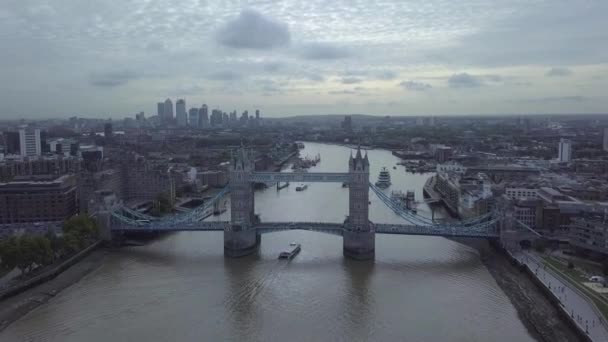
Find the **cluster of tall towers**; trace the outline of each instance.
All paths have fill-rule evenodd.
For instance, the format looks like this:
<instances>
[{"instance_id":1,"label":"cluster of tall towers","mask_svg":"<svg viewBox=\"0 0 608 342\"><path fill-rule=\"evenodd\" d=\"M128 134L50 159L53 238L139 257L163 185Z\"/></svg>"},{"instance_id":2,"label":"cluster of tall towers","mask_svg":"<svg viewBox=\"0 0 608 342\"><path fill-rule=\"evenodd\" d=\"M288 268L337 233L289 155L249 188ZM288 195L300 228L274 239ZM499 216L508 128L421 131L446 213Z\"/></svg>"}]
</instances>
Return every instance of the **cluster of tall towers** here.
<instances>
[{"instance_id":1,"label":"cluster of tall towers","mask_svg":"<svg viewBox=\"0 0 608 342\"><path fill-rule=\"evenodd\" d=\"M164 102L157 103L157 111L161 125L165 126L189 127L194 128L229 127L241 126L256 127L260 125L260 110L255 110L255 116L249 115L248 111L244 111L238 119L236 110L228 114L218 109L213 109L210 114L206 103L199 108L192 107L186 112L186 103L184 99L177 99L175 106L175 114L172 100L167 98Z\"/></svg>"}]
</instances>

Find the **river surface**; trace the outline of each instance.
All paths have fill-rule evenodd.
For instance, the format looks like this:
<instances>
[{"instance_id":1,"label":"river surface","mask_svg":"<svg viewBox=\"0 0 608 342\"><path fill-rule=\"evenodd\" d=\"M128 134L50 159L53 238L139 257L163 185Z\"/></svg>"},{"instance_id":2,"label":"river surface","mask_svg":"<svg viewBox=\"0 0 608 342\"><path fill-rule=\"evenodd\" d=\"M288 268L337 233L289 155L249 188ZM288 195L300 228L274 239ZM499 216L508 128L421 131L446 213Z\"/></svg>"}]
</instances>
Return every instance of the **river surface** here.
<instances>
[{"instance_id":1,"label":"river surface","mask_svg":"<svg viewBox=\"0 0 608 342\"><path fill-rule=\"evenodd\" d=\"M477 252L471 248L441 237L377 235L376 240L376 260L369 262L346 261L342 255L342 241L340 237L318 233L293 231L263 235L260 254L240 259L224 259L223 254L223 234L186 232L169 235L144 247L125 248L112 253L101 267L44 305L33 311L0 333L0 341L354 341L533 341L507 298L481 262ZM278 192L273 187L256 193L256 211L266 221L315 221L342 222L347 212L348 191L339 184L314 183L304 192L295 192L296 183ZM422 186L429 175L407 174L402 166L392 169L399 160L386 151L370 150L371 178L374 183L382 165L389 168L393 182L391 190L415 190L417 199L422 199ZM321 154L322 162L310 171L346 171L350 149L342 146L307 143L302 156ZM402 222L371 193L370 219L375 222ZM292 240L302 244L302 252L290 262L276 260L277 256ZM428 214L428 207L421 205L420 214Z\"/></svg>"}]
</instances>

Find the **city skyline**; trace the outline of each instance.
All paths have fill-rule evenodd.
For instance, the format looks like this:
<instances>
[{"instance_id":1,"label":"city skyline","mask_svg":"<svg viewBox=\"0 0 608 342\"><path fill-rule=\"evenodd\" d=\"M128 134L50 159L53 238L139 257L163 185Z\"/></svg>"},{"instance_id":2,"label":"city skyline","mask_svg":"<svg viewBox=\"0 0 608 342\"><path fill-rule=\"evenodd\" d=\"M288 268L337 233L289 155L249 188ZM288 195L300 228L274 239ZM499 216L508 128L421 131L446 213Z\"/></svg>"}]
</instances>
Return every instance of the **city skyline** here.
<instances>
[{"instance_id":1,"label":"city skyline","mask_svg":"<svg viewBox=\"0 0 608 342\"><path fill-rule=\"evenodd\" d=\"M372 5L341 2L300 4L296 2L227 4L214 1L203 4L193 1L175 6L169 1L96 4L95 8L73 1L57 1L52 4L32 1L0 4L0 34L10 48L0 64L0 70L10 81L2 86L0 98L5 104L3 117L47 118L77 115L84 117L120 117L142 111L151 116L159 98L186 99L195 106L205 103L222 108L260 108L269 118L313 114L431 115L558 113L604 113L608 107L608 100L601 91L608 86L608 48L608 26L603 15L608 9L608 4L598 2L579 4L532 1L498 4L488 1L469 1L458 5L441 1L404 3L393 1Z\"/></svg>"}]
</instances>

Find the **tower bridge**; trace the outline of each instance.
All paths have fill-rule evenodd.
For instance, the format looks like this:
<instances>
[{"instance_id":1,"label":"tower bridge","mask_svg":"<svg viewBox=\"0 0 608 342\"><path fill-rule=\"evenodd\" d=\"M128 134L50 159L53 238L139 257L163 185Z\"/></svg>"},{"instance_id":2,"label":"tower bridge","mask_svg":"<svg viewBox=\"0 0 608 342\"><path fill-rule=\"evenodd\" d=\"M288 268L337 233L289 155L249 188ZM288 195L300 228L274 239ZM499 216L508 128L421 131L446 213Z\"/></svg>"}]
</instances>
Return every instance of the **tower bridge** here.
<instances>
[{"instance_id":1,"label":"tower bridge","mask_svg":"<svg viewBox=\"0 0 608 342\"><path fill-rule=\"evenodd\" d=\"M106 238L111 238L112 233L129 232L213 231L224 231L224 254L229 257L237 257L247 255L255 251L260 243L262 234L291 230L305 230L343 236L343 255L356 259L372 259L375 253L375 234L385 234L458 237L493 239L500 238L505 231L511 231L518 223L503 214L499 218L494 212L472 219L450 223L436 223L431 219L420 216L404 208L396 201L369 182L369 160L358 148L355 156L350 155L347 173L319 173L297 172L291 173L269 172L255 172L251 154L243 147L231 156L229 185L208 202L192 211L160 218L154 217L123 207L97 216L105 233ZM311 222L262 222L255 213L254 183L275 183L278 182L329 182L348 183L349 195L348 217L341 223ZM402 224L375 224L369 221L369 192L370 188L381 201L408 223ZM231 199L231 221L219 222L202 221L213 211L215 204L229 194Z\"/></svg>"}]
</instances>

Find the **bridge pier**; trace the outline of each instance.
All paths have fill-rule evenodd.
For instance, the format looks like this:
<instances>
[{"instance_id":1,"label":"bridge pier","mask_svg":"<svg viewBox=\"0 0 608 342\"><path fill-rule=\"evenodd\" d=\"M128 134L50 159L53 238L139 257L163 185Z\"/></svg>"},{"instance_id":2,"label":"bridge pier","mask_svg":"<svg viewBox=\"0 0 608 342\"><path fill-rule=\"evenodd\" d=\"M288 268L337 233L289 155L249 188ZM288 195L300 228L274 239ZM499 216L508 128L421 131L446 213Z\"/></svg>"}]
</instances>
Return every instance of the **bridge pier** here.
<instances>
[{"instance_id":1,"label":"bridge pier","mask_svg":"<svg viewBox=\"0 0 608 342\"><path fill-rule=\"evenodd\" d=\"M257 251L261 242L261 237L254 228L249 230L235 231L224 231L224 253L225 257L235 258L247 256Z\"/></svg>"},{"instance_id":2,"label":"bridge pier","mask_svg":"<svg viewBox=\"0 0 608 342\"><path fill-rule=\"evenodd\" d=\"M356 260L369 260L375 258L375 232L350 231L346 230L343 233L343 256Z\"/></svg>"}]
</instances>

